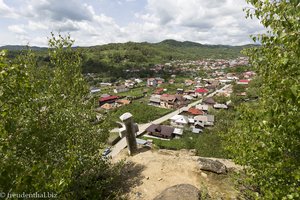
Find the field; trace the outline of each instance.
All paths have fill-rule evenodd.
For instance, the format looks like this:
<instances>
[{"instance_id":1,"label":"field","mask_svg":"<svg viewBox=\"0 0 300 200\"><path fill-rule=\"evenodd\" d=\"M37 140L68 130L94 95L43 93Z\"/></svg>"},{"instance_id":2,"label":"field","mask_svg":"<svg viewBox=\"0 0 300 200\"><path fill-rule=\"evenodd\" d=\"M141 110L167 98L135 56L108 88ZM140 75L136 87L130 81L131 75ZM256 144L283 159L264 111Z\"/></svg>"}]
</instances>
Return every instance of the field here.
<instances>
[{"instance_id":1,"label":"field","mask_svg":"<svg viewBox=\"0 0 300 200\"><path fill-rule=\"evenodd\" d=\"M129 112L133 115L134 121L137 123L147 123L152 121L169 113L173 111L174 110L151 106L144 103L140 103L139 101L136 101L130 104L119 108L109 113L110 117L109 118L110 121L120 121L119 118L123 113Z\"/></svg>"}]
</instances>

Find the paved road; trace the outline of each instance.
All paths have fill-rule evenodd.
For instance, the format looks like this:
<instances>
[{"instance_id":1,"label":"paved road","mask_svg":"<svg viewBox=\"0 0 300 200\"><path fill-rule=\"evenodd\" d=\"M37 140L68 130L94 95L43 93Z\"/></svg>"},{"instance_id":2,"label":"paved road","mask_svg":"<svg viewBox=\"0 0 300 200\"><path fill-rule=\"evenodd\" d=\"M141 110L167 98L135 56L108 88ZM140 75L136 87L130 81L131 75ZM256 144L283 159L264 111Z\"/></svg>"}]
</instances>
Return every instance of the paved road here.
<instances>
[{"instance_id":1,"label":"paved road","mask_svg":"<svg viewBox=\"0 0 300 200\"><path fill-rule=\"evenodd\" d=\"M137 136L141 135L151 124L159 124L169 119L175 115L177 115L181 113L182 112L182 108L179 109L174 111L162 117L148 123L139 125L139 131L137 134ZM126 139L124 136L117 144L116 144L109 155L110 156L113 158L114 157L123 149L127 146ZM221 91L226 89L231 85L225 85L225 86L218 90L217 90L210 94L206 96L206 98L214 96L218 91ZM186 106L189 108L201 103L202 103L202 99L199 100L191 103Z\"/></svg>"}]
</instances>

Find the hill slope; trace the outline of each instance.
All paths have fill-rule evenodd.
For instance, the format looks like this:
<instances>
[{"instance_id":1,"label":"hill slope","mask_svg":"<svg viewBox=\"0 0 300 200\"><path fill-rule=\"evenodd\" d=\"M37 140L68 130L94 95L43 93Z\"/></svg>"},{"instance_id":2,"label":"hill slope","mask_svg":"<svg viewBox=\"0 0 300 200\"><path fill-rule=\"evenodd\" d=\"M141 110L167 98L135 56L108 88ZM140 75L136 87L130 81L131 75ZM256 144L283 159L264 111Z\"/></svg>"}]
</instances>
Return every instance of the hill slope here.
<instances>
[{"instance_id":1,"label":"hill slope","mask_svg":"<svg viewBox=\"0 0 300 200\"><path fill-rule=\"evenodd\" d=\"M82 52L83 64L83 72L87 73L90 72L101 73L105 77L122 77L123 71L125 69L139 68L147 70L151 66L155 64L167 62L174 60L193 60L207 58L235 58L243 55L239 52L243 49L251 46L247 45L243 46L215 45L206 45L188 41L181 42L174 40L165 40L158 43L150 43L146 42L138 43L134 42L120 43L114 43L103 45L99 45L87 47L75 47ZM31 47L33 50L38 52L40 62L49 62L46 48L36 47ZM9 46L0 47L0 49L9 49L12 57L18 54L19 50L26 49L26 46L16 46L13 45ZM144 72L148 73L149 71Z\"/></svg>"}]
</instances>

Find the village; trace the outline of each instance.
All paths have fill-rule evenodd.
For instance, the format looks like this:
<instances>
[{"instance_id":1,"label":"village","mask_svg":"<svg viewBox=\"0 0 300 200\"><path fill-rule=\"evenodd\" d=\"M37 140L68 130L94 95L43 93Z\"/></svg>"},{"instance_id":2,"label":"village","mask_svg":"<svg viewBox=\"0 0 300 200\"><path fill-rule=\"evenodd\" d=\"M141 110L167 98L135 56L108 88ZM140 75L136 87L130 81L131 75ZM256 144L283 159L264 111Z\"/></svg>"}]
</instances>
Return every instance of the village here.
<instances>
[{"instance_id":1,"label":"village","mask_svg":"<svg viewBox=\"0 0 300 200\"><path fill-rule=\"evenodd\" d=\"M111 124L111 133L109 145L117 145L124 136L125 127L120 124L118 117L125 112L133 113L134 120L137 122L137 135L143 138L138 140L140 144L145 144L152 145L153 139L168 140L181 138L187 132L191 132L195 134L201 134L203 130L212 128L219 119L215 119L214 110L227 110L233 105L230 97L233 92L233 86L240 86L246 88L255 74L253 71L248 71L238 70L238 68L248 66L248 60L244 56L233 60L215 59L217 60L207 59L196 61L176 61L169 63L155 65L151 69L159 75L161 71L165 71L170 74L168 78L155 77L143 78L136 77L115 82L115 83L104 82L98 83L90 89L90 93L95 98L97 115L99 119L104 116L111 115L110 120L114 120ZM125 141L113 155L117 155L120 150L126 146ZM246 96L246 91L244 89L236 95L242 96ZM197 76L199 71L205 72L205 76ZM105 156L110 153L111 146L104 153ZM181 74L194 74L190 76L182 76ZM90 73L89 76L95 76ZM150 112L154 113L151 116Z\"/></svg>"}]
</instances>

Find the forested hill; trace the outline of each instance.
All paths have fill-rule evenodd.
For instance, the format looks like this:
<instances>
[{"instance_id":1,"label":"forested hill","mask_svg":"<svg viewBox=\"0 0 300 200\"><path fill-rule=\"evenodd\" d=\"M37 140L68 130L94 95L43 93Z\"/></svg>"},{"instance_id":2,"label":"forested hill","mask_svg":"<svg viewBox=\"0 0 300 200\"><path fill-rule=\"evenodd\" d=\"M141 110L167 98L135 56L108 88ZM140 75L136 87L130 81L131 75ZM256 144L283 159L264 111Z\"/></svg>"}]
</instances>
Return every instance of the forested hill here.
<instances>
[{"instance_id":1,"label":"forested hill","mask_svg":"<svg viewBox=\"0 0 300 200\"><path fill-rule=\"evenodd\" d=\"M139 43L132 42L122 43L115 43L104 45L100 45L83 48L86 53L85 61L88 64L84 65L84 72L97 72L101 69L113 66L114 69L119 68L117 69L134 68L141 67L146 68L158 63L168 62L172 60L193 60L205 58L235 58L243 55L239 52L244 48L249 47L249 45L241 46L213 45L205 45L188 41L182 42L172 40L165 40L158 43L149 43L145 42Z\"/></svg>"},{"instance_id":2,"label":"forested hill","mask_svg":"<svg viewBox=\"0 0 300 200\"><path fill-rule=\"evenodd\" d=\"M105 75L112 76L120 76L124 69L141 68L147 69L149 67L159 63L168 62L172 60L193 60L205 58L234 58L243 55L239 52L244 48L249 47L249 45L241 46L217 45L206 45L188 41L182 42L174 40L165 40L158 43L150 43L146 42L138 43L134 42L120 43L115 43L86 47L74 47L82 51L83 65L83 72L87 73L88 72L105 73L109 71L111 73ZM39 52L39 62L49 62L48 54L45 48L33 47L32 49ZM26 49L26 46L5 46L0 48L1 49L5 48L10 50L10 57L16 56L22 49Z\"/></svg>"},{"instance_id":3,"label":"forested hill","mask_svg":"<svg viewBox=\"0 0 300 200\"><path fill-rule=\"evenodd\" d=\"M138 58L141 61L147 61L158 62L163 60L182 59L188 59L211 58L232 58L236 57L241 56L240 52L245 46L213 45L205 45L193 42L187 41L182 42L174 40L165 40L158 43L149 43L145 42L139 43L132 42L122 43L113 43L105 45L88 47L86 48L93 52L101 51L105 55L115 55L116 61L121 60L127 59L127 61L133 61Z\"/></svg>"}]
</instances>

